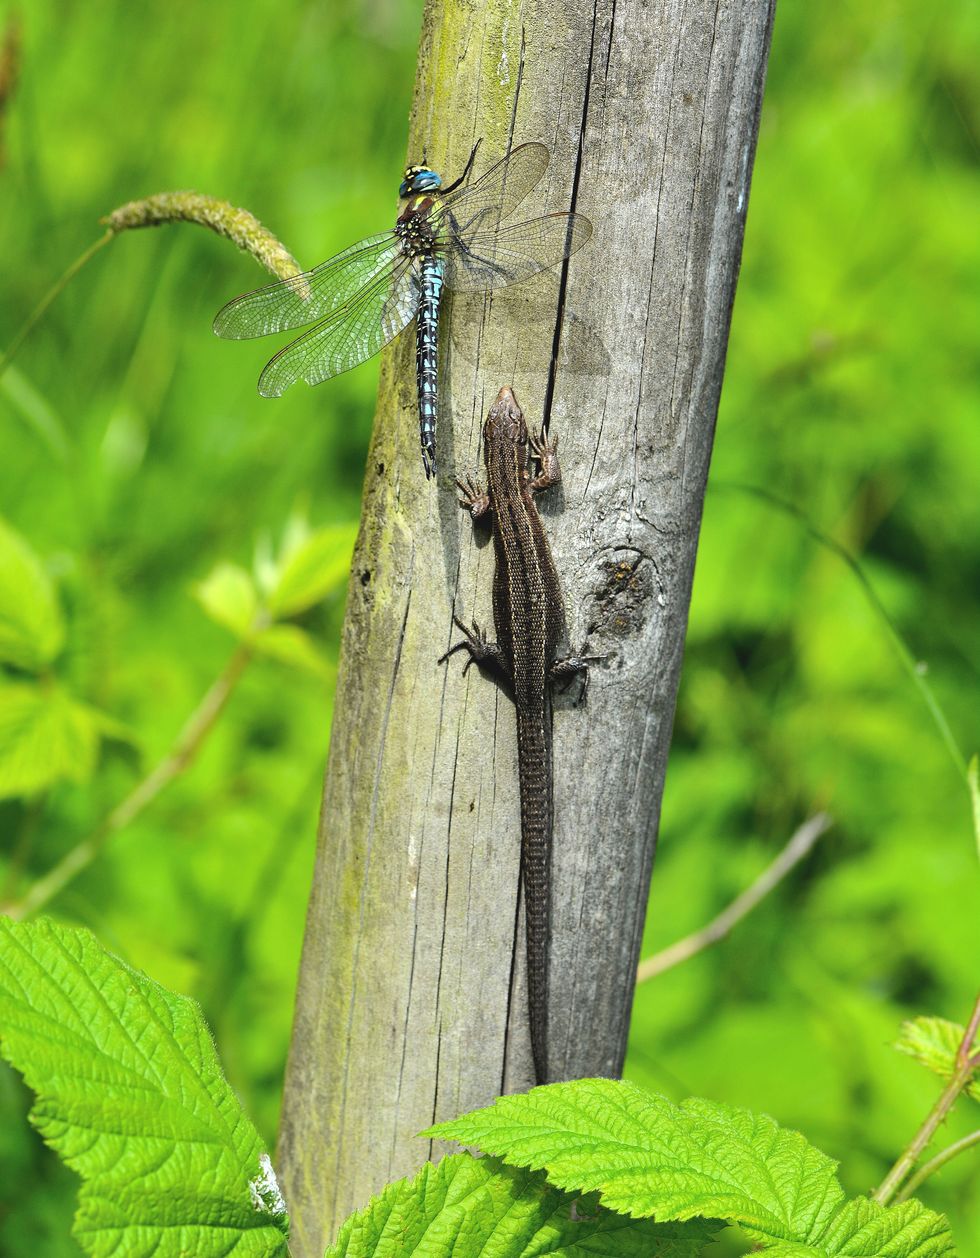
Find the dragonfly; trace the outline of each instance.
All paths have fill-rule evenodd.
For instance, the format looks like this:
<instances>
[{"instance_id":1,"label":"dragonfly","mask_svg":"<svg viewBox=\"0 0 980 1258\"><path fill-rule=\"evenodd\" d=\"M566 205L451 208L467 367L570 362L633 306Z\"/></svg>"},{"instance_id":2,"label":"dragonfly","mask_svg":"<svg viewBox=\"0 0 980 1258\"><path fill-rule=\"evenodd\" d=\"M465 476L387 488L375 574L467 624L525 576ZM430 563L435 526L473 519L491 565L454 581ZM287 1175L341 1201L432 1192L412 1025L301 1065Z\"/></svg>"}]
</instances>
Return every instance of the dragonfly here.
<instances>
[{"instance_id":1,"label":"dragonfly","mask_svg":"<svg viewBox=\"0 0 980 1258\"><path fill-rule=\"evenodd\" d=\"M544 175L551 157L547 146L528 142L510 150L478 179L468 182L479 145L477 140L460 177L443 189L441 176L424 162L407 166L398 193L405 203L392 230L368 237L307 272L235 297L217 313L213 331L223 339L249 339L314 325L284 347L266 365L257 381L260 395L277 398L298 379L315 386L371 358L415 320L419 430L425 478L436 476L436 423L438 404L438 333L443 291L490 290L520 282L563 261L588 241L593 231L590 221L579 213L554 213L512 223L511 216Z\"/></svg>"}]
</instances>

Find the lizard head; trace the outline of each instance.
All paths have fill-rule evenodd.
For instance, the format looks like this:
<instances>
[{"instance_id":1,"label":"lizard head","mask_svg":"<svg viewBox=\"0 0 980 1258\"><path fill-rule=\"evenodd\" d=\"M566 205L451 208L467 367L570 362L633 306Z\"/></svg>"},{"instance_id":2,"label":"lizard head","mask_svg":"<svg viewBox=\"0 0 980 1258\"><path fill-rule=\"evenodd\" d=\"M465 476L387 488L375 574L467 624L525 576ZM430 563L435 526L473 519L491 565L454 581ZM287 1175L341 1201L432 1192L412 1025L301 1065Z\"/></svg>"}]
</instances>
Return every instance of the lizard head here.
<instances>
[{"instance_id":1,"label":"lizard head","mask_svg":"<svg viewBox=\"0 0 980 1258\"><path fill-rule=\"evenodd\" d=\"M515 445L528 445L528 433L522 410L510 386L502 386L489 412L485 425L484 435L487 445L492 440L500 441L505 440Z\"/></svg>"}]
</instances>

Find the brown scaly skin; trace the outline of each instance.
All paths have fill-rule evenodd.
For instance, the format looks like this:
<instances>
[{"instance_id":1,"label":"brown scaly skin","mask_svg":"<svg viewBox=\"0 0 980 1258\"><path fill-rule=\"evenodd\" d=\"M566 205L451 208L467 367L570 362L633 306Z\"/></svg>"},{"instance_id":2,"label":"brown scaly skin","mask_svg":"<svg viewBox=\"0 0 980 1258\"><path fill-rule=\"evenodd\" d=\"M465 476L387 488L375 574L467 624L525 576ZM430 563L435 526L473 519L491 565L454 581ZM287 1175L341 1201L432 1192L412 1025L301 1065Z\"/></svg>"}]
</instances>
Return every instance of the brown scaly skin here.
<instances>
[{"instance_id":1,"label":"brown scaly skin","mask_svg":"<svg viewBox=\"0 0 980 1258\"><path fill-rule=\"evenodd\" d=\"M529 1012L533 1060L539 1084L548 1080L547 1023L553 793L550 686L555 679L585 670L587 664L576 658L557 660L557 650L564 631L564 612L558 576L533 498L535 493L560 481L556 441L529 436L523 414L511 389L504 386L491 407L484 428L484 454L488 483L484 493L471 480L457 481L462 505L475 519L491 512L495 559L493 610L497 642L489 642L475 623L470 630L454 615L454 622L467 635L439 660L463 648L471 654L463 673L474 661L502 673L513 693L517 716L522 844L521 869L525 901ZM528 469L529 451L538 464L538 475L532 479Z\"/></svg>"}]
</instances>

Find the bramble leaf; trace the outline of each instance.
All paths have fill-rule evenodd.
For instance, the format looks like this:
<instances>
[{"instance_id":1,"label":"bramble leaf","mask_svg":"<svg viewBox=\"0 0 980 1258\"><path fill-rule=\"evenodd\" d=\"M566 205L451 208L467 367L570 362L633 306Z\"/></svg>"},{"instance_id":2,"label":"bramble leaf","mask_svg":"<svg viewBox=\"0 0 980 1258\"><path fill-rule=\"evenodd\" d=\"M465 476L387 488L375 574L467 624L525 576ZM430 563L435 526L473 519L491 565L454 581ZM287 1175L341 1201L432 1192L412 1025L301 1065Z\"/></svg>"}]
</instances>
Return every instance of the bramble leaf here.
<instances>
[{"instance_id":1,"label":"bramble leaf","mask_svg":"<svg viewBox=\"0 0 980 1258\"><path fill-rule=\"evenodd\" d=\"M350 570L352 552L357 528L351 525L332 525L318 528L301 539L293 540L280 562L268 595L268 607L276 619L297 615L314 605L330 592L346 583Z\"/></svg>"},{"instance_id":2,"label":"bramble leaf","mask_svg":"<svg viewBox=\"0 0 980 1258\"><path fill-rule=\"evenodd\" d=\"M772 1119L732 1106L693 1097L679 1105L629 1084L606 1079L588 1079L536 1088L525 1095L502 1097L494 1105L429 1129L424 1135L472 1145L513 1165L545 1170L551 1183L569 1191L600 1192L603 1205L636 1217L684 1220L699 1216L740 1224L744 1232L783 1258L950 1258L955 1253L946 1220L912 1201L889 1211L865 1198L847 1202L836 1176L836 1163L808 1143L801 1134L780 1128Z\"/></svg>"},{"instance_id":3,"label":"bramble leaf","mask_svg":"<svg viewBox=\"0 0 980 1258\"><path fill-rule=\"evenodd\" d=\"M948 1081L955 1072L957 1052L965 1034L965 1028L942 1018L922 1016L903 1022L894 1046L899 1052L911 1056L933 1073ZM980 1080L975 1076L965 1089L975 1100L980 1100ZM972 1051L976 1052L980 1045L975 1040Z\"/></svg>"},{"instance_id":4,"label":"bramble leaf","mask_svg":"<svg viewBox=\"0 0 980 1258\"><path fill-rule=\"evenodd\" d=\"M601 1191L605 1206L631 1214L683 1219L699 1216L733 1220L775 1237L807 1240L819 1234L844 1199L836 1174L836 1163L809 1145L799 1133L780 1129L772 1119L720 1103L692 1098L679 1105L629 1084L605 1079L589 1079L537 1088L524 1095L503 1097L490 1107L430 1129L425 1135L458 1140L517 1165L546 1168L551 1182L573 1191Z\"/></svg>"},{"instance_id":5,"label":"bramble leaf","mask_svg":"<svg viewBox=\"0 0 980 1258\"><path fill-rule=\"evenodd\" d=\"M59 926L47 920L16 924L0 917L0 1051L38 1095L30 1119L44 1138L83 1180L73 1234L90 1258L153 1254L155 1258L274 1258L285 1253L286 1215L260 1140L221 1073L214 1046L196 1003L166 991L103 950L89 932Z\"/></svg>"},{"instance_id":6,"label":"bramble leaf","mask_svg":"<svg viewBox=\"0 0 980 1258\"><path fill-rule=\"evenodd\" d=\"M30 682L0 683L0 798L34 794L63 779L76 782L86 782L94 770L101 735L108 732L108 717L94 709L77 702L61 687Z\"/></svg>"},{"instance_id":7,"label":"bramble leaf","mask_svg":"<svg viewBox=\"0 0 980 1258\"><path fill-rule=\"evenodd\" d=\"M291 624L277 624L256 633L250 642L258 653L285 664L302 669L324 679L330 680L334 679L334 670L328 659L321 654L311 636L298 626Z\"/></svg>"},{"instance_id":8,"label":"bramble leaf","mask_svg":"<svg viewBox=\"0 0 980 1258\"><path fill-rule=\"evenodd\" d=\"M563 1258L697 1258L717 1225L703 1222L666 1224L628 1218L601 1207L595 1198L562 1191L550 1185L543 1174L506 1166L496 1159L459 1154L444 1158L436 1165L426 1164L414 1178L395 1182L343 1224L336 1244L328 1248L324 1258L515 1258L535 1254Z\"/></svg>"},{"instance_id":9,"label":"bramble leaf","mask_svg":"<svg viewBox=\"0 0 980 1258\"><path fill-rule=\"evenodd\" d=\"M40 671L57 656L64 642L64 622L54 586L38 557L26 541L5 522L0 519L0 661L31 671Z\"/></svg>"},{"instance_id":10,"label":"bramble leaf","mask_svg":"<svg viewBox=\"0 0 980 1258\"><path fill-rule=\"evenodd\" d=\"M251 630L258 607L258 596L253 580L246 570L235 564L222 562L218 564L207 577L194 587L195 596L208 616L217 623L228 629L238 638L246 638Z\"/></svg>"},{"instance_id":11,"label":"bramble leaf","mask_svg":"<svg viewBox=\"0 0 980 1258\"><path fill-rule=\"evenodd\" d=\"M927 1209L918 1201L912 1200L887 1208L868 1198L855 1198L848 1202L818 1240L808 1245L778 1243L764 1250L770 1258L956 1258L946 1218Z\"/></svg>"}]
</instances>

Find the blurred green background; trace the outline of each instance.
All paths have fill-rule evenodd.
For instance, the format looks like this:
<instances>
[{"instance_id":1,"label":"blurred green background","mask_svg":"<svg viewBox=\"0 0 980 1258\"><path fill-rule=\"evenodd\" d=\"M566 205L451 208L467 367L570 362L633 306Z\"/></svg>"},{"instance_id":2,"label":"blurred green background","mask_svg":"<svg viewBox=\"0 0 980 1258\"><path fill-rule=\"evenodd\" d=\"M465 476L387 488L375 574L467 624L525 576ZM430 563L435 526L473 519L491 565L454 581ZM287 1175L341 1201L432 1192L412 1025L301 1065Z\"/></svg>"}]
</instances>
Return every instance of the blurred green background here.
<instances>
[{"instance_id":1,"label":"blurred green background","mask_svg":"<svg viewBox=\"0 0 980 1258\"><path fill-rule=\"evenodd\" d=\"M972 0L923 7L883 0L872 5L782 5L777 21L695 589L644 954L698 928L753 878L809 813L824 807L836 823L812 857L724 944L638 990L627 1075L676 1097L694 1092L766 1110L842 1161L845 1184L856 1193L876 1184L937 1095L937 1082L888 1047L902 1018L921 1011L964 1021L978 981L977 861L964 787L853 574L792 519L737 486L765 485L857 554L970 753L976 749L980 467L977 403L979 16ZM226 346L210 337L210 317L225 298L264 281L252 262L197 226L126 233L95 258L62 295L0 382L0 515L31 544L56 582L68 634L54 671L68 690L117 721L86 779L0 800L0 900L18 895L87 834L159 758L234 650L234 638L205 614L193 590L221 561L251 567L254 553L275 551L291 520L331 527L341 571L355 524L378 365L267 404L254 390L267 345ZM350 0L345 4L214 0L208 5L32 2L22 8L19 76L2 113L0 347L69 262L99 235L98 216L136 195L192 187L252 208L308 266L386 222L403 160L421 4ZM325 598L297 619L329 664L318 672L262 658L249 665L197 761L49 906L167 985L201 999L230 1077L269 1142L274 1138L330 717L329 661L336 661L344 583L333 579ZM75 1255L68 1233L76 1183L25 1126L27 1095L8 1071L0 1074L0 1254ZM960 1158L926 1188L926 1202L949 1213L964 1256L980 1231L978 1159ZM964 1100L944 1139L978 1126L980 1107ZM16 734L0 709L0 768Z\"/></svg>"}]
</instances>

